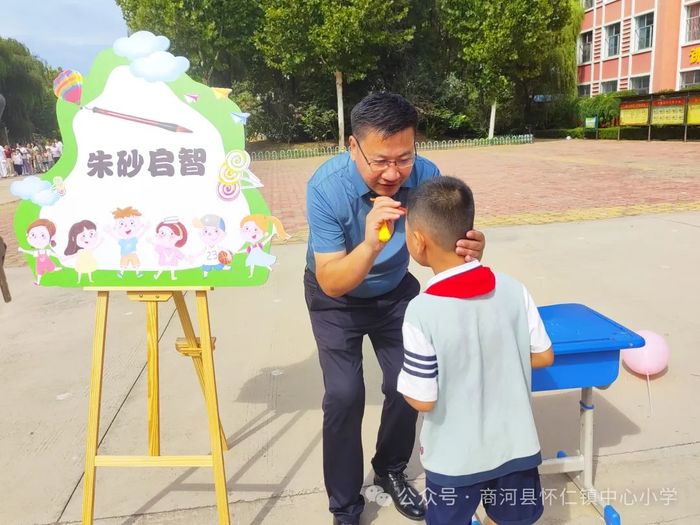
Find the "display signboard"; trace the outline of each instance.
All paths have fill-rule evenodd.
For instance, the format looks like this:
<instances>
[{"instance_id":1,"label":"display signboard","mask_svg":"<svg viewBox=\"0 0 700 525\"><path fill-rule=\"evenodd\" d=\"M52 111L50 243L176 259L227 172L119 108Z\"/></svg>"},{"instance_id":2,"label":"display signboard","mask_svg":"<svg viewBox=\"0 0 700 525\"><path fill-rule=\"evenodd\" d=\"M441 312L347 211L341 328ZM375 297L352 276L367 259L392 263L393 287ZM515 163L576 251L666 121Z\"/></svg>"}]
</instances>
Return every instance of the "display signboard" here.
<instances>
[{"instance_id":1,"label":"display signboard","mask_svg":"<svg viewBox=\"0 0 700 525\"><path fill-rule=\"evenodd\" d=\"M638 101L622 102L620 105L620 126L646 126L649 122L649 100L645 100L643 101Z\"/></svg>"},{"instance_id":2,"label":"display signboard","mask_svg":"<svg viewBox=\"0 0 700 525\"><path fill-rule=\"evenodd\" d=\"M186 73L190 61L167 52L169 39L142 30L119 40L97 57L88 77L67 68L54 80L58 119L65 148L59 160L45 175L28 177L11 185L11 191L22 199L14 222L21 252L25 253L38 285L73 287L244 286L264 284L276 257L269 253L272 236L287 237L281 224L271 215L259 189L263 183L251 172L250 155L244 150L244 127L248 115L227 97L230 89L212 88L192 80Z\"/></svg>"},{"instance_id":3,"label":"display signboard","mask_svg":"<svg viewBox=\"0 0 700 525\"><path fill-rule=\"evenodd\" d=\"M700 96L690 96L688 102L687 125L700 125Z\"/></svg>"},{"instance_id":4,"label":"display signboard","mask_svg":"<svg viewBox=\"0 0 700 525\"><path fill-rule=\"evenodd\" d=\"M652 120L652 125L684 125L685 103L686 101L684 97L672 97L674 98L653 99Z\"/></svg>"}]
</instances>

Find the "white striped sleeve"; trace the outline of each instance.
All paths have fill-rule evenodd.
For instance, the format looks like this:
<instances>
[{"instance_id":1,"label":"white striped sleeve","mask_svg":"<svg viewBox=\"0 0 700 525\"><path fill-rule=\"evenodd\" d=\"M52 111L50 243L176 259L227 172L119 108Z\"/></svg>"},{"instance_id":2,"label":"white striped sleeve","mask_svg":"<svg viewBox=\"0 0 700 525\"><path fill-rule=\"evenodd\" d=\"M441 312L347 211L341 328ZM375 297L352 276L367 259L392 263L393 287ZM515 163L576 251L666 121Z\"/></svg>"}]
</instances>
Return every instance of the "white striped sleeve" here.
<instances>
[{"instance_id":1,"label":"white striped sleeve","mask_svg":"<svg viewBox=\"0 0 700 525\"><path fill-rule=\"evenodd\" d=\"M429 402L438 400L438 365L436 353L432 345L426 338L422 331L405 320L403 326L404 356L403 366L398 378L397 391L415 400Z\"/></svg>"},{"instance_id":2,"label":"white striped sleeve","mask_svg":"<svg viewBox=\"0 0 700 525\"><path fill-rule=\"evenodd\" d=\"M546 331L542 320L536 305L528 290L523 286L525 300L527 312L528 326L530 334L530 343L531 353L540 353L549 349L552 345L551 341Z\"/></svg>"}]
</instances>

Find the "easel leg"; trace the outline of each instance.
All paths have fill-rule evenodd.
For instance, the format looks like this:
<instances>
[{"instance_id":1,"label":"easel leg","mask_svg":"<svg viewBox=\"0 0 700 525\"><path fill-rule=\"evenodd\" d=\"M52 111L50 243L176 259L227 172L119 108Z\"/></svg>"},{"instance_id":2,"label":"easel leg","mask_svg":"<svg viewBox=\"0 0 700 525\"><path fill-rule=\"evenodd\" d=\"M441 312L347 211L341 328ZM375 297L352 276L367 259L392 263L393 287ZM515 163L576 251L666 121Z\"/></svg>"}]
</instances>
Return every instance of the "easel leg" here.
<instances>
[{"instance_id":1,"label":"easel leg","mask_svg":"<svg viewBox=\"0 0 700 525\"><path fill-rule=\"evenodd\" d=\"M219 525L229 525L230 522L222 446L220 435L220 429L216 386L209 318L207 291L196 291L196 297L202 354L203 376L208 418L217 506Z\"/></svg>"},{"instance_id":2,"label":"easel leg","mask_svg":"<svg viewBox=\"0 0 700 525\"><path fill-rule=\"evenodd\" d=\"M148 397L149 455L154 456L160 456L159 403L159 363L158 340L158 303L155 301L146 301L147 319L147 352L148 374Z\"/></svg>"},{"instance_id":3,"label":"easel leg","mask_svg":"<svg viewBox=\"0 0 700 525\"><path fill-rule=\"evenodd\" d=\"M95 479L96 472L95 459L97 453L103 368L109 293L105 291L99 291L97 297L95 330L93 344L92 367L90 386L86 440L85 474L84 479L83 498L82 521L83 525L91 525L93 521L94 509Z\"/></svg>"},{"instance_id":4,"label":"easel leg","mask_svg":"<svg viewBox=\"0 0 700 525\"><path fill-rule=\"evenodd\" d=\"M203 393L204 391L203 363L201 356L192 356L192 361L200 383ZM229 449L225 434L221 422L219 422L219 430L222 446L222 451L228 451Z\"/></svg>"},{"instance_id":5,"label":"easel leg","mask_svg":"<svg viewBox=\"0 0 700 525\"><path fill-rule=\"evenodd\" d=\"M173 292L173 297L183 330L185 337L190 348L199 348L199 343L196 337L182 292ZM200 350L199 355L191 355L194 367L203 393L205 393L202 359ZM219 420L220 433L222 444L223 451L228 451L228 446L225 434L221 423Z\"/></svg>"}]
</instances>

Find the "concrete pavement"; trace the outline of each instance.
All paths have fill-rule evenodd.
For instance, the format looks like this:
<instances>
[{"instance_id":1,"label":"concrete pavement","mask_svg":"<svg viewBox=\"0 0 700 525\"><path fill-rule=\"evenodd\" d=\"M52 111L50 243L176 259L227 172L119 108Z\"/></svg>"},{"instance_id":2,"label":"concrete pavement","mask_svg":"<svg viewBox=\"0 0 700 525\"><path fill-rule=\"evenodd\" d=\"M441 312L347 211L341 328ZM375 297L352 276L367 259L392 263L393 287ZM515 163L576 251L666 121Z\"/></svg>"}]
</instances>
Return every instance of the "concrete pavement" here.
<instances>
[{"instance_id":1,"label":"concrete pavement","mask_svg":"<svg viewBox=\"0 0 700 525\"><path fill-rule=\"evenodd\" d=\"M623 370L609 390L596 391L596 486L605 490L627 524L667 523L690 524L699 523L700 414L694 405L700 391L700 335L696 318L700 309L700 281L696 276L700 255L700 212L689 211L593 221L485 228L488 241L485 264L525 281L539 305L581 301L633 329L649 329L665 335L672 349L669 371L652 382L653 414L648 406L645 382ZM231 449L225 456L232 517L235 524L330 524L321 469L321 375L303 299L304 244L273 247L280 260L266 285L257 289L219 289L211 294L212 333L218 338L215 354L221 418ZM27 267L8 269L14 302L0 305L0 494L0 525L73 523L80 519L87 395L95 296L87 292L33 287ZM97 469L96 516L101 524L215 524L214 496L210 469L102 469ZM102 411L100 452L108 454L143 454L147 446L144 307L115 292L110 307ZM163 454L207 453L208 443L203 399L191 363L173 350L175 338L181 335L172 303L161 305L161 428ZM544 454L576 449L578 436L578 397L576 391L535 395L534 406ZM542 483L550 496L542 523L600 524L597 513L583 504L563 476L545 476ZM380 373L370 346L366 346L367 407L364 422L366 484L371 482L370 460L381 411ZM368 502L362 525L409 524L392 509ZM421 467L414 456L408 472L422 486ZM430 275L426 269L412 268L423 284Z\"/></svg>"}]
</instances>

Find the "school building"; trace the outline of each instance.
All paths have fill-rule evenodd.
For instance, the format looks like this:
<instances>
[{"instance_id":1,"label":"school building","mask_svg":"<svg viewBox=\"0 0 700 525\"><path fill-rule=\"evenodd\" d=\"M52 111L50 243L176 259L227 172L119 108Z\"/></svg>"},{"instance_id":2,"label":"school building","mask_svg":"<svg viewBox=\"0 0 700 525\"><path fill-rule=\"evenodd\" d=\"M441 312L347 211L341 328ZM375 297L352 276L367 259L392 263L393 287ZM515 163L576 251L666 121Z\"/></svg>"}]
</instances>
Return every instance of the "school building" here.
<instances>
[{"instance_id":1,"label":"school building","mask_svg":"<svg viewBox=\"0 0 700 525\"><path fill-rule=\"evenodd\" d=\"M690 87L700 88L700 0L581 0L585 13L579 37L577 53L578 69L578 92L580 96L592 96L603 93L625 90L635 90L640 94L655 93L668 90L674 91Z\"/></svg>"}]
</instances>

